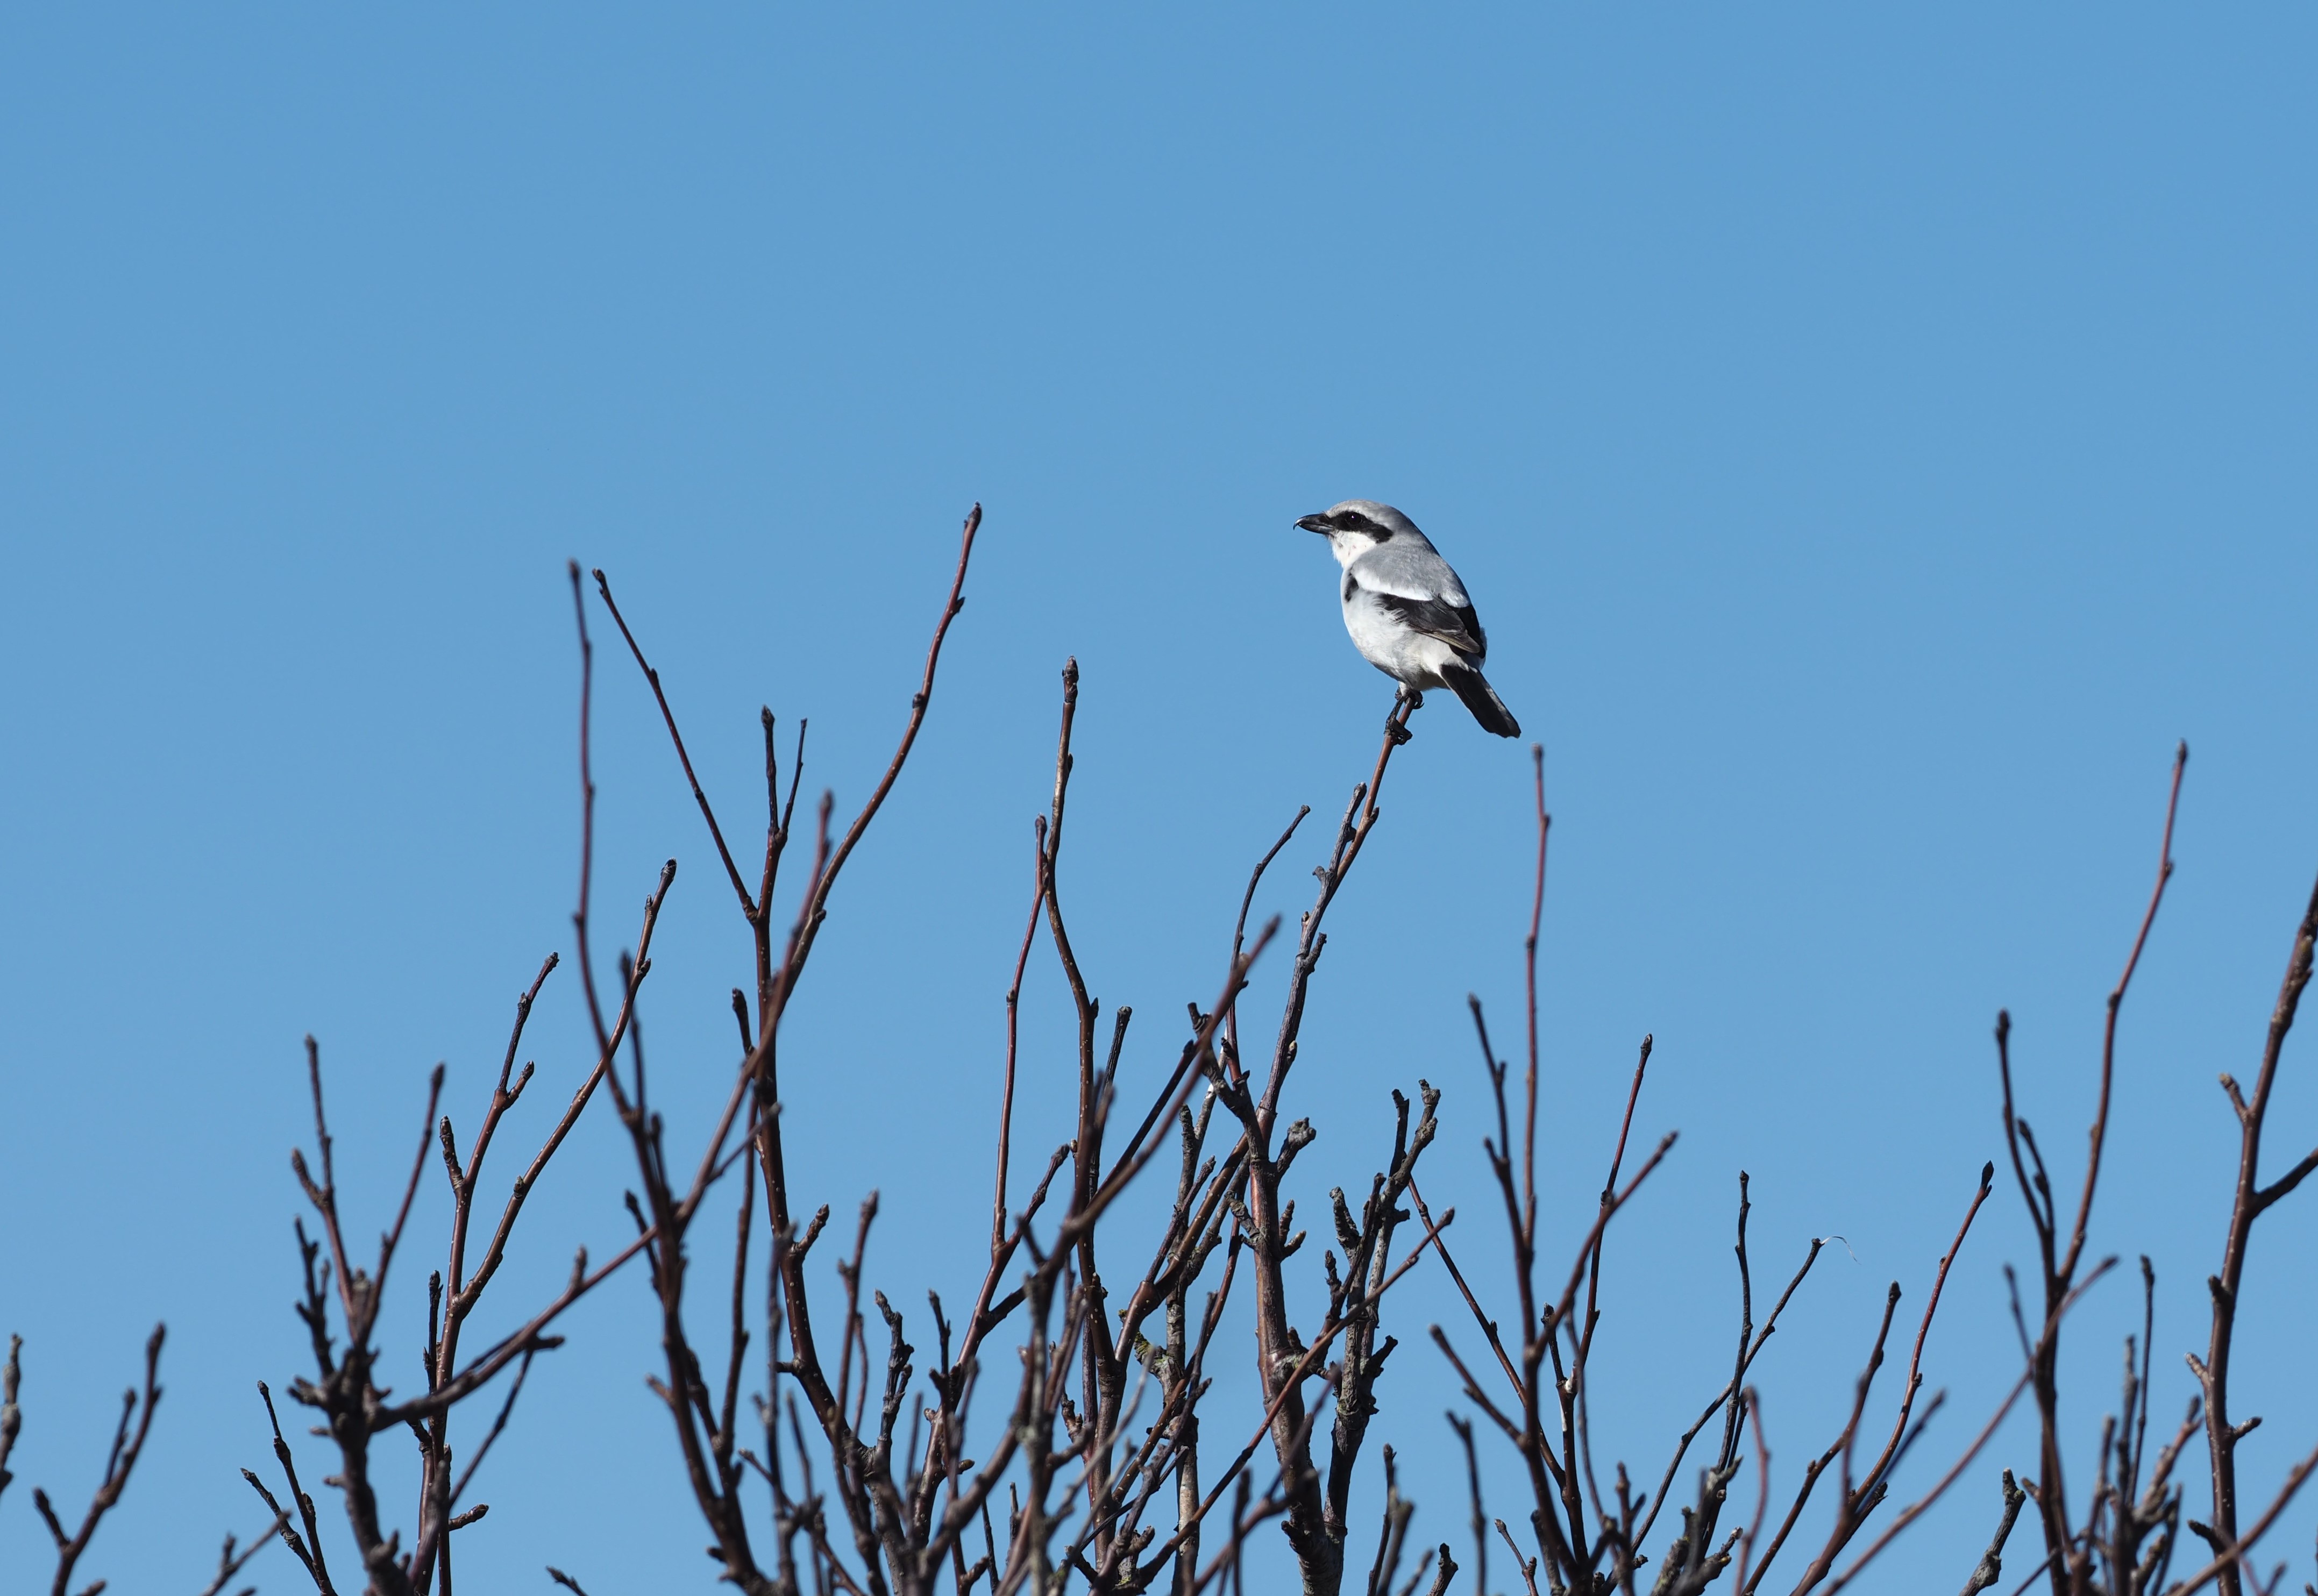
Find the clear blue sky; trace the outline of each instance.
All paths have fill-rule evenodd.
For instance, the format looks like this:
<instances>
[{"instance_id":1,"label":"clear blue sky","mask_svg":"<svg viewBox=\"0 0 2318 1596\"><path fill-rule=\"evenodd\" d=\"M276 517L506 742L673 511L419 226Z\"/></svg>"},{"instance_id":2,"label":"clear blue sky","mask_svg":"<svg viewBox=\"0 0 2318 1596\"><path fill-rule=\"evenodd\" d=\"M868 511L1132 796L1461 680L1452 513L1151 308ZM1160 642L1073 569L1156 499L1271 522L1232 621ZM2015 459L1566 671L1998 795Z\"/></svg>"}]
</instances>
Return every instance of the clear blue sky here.
<instances>
[{"instance_id":1,"label":"clear blue sky","mask_svg":"<svg viewBox=\"0 0 2318 1596\"><path fill-rule=\"evenodd\" d=\"M252 1384L299 1367L287 1147L304 1133L300 1036L321 1039L358 1231L382 1222L437 1058L471 1125L516 993L570 928L575 668L566 556L606 566L654 648L711 788L747 833L759 704L813 721L809 782L864 795L898 730L957 526L972 501L989 516L927 737L858 861L823 941L787 1055L803 1187L846 1213L871 1185L885 1200L870 1271L899 1303L966 1271L940 1261L981 1224L1002 1002L1074 651L1085 672L1067 870L1092 984L1144 1015L1130 1079L1172 1060L1184 1000L1215 984L1240 883L1297 803L1326 816L1370 760L1389 687L1355 658L1302 514L1349 495L1409 510L1457 562L1495 645L1490 668L1548 753L1555 847L1545 936L1548 1057L1564 1240L1582 1232L1635 1043L1658 1039L1644 1128L1688 1134L1613 1250L1607 1448L1652 1477L1730 1336L1736 1172L1750 1170L1763 1272L1840 1233L1762 1367L1782 1478L1837 1425L1886 1282L1920 1299L1983 1159L2000 1156L1989 1026L2009 1005L2026 1109L2064 1154L2088 1118L2102 1000L2121 964L2155 860L2168 758L2191 745L2179 870L2126 1014L2099 1251L2149 1251L2160 1270L2161 1412L2186 1400L2233 1149L2219 1070L2250 1073L2318 847L2318 22L2290 8L22 9L0 20L0 1327L27 1340L20 1483L0 1502L0 1584L47 1566L33 1483L77 1502L94 1481L114 1395L165 1318L167 1393L156 1440L85 1574L126 1592L193 1589L217 1535L259 1520L238 1476L266 1457ZM1325 1137L1297 1167L1307 1203L1359 1186L1388 1133L1388 1088L1422 1074L1446 1089L1434 1202L1460 1206L1462 1254L1496 1266L1466 992L1514 1035L1527 905L1527 761L1443 699L1397 765L1385 820L1337 913L1307 1036L1303 1104ZM641 1280L577 1314L489 1468L461 1565L476 1590L545 1590L543 1563L578 1572L597 1593L709 1586L671 1439L641 1382L655 1354ZM745 943L638 684L606 659L599 743L604 919L621 933L660 860L681 859L647 1016L673 1107L717 1089ZM2251 1493L2318 1434L2306 1196L2265 1221L2240 1369ZM1919 1482L2011 1377L1999 1265L2031 1242L2001 1188L1957 1268L1930 1382L1953 1388ZM1441 1411L1454 1393L1421 1326L1452 1307L1429 1270L1394 1312L1405 1341L1374 1440L1409 1456L1417 1535L1463 1539ZM624 1152L592 1120L535 1204L502 1312L553 1287L575 1244L614 1240ZM1991 1521L2018 1423L1874 1587L1952 1588ZM2106 1287L2080 1314L2068 1356L2080 1483L2136 1304ZM581 1016L568 966L543 998L532 1046L549 1086L581 1069ZM421 1210L391 1367L413 1378L440 1194ZM1033 1075L1059 1076L1066 1000L1049 960L1026 996ZM2306 1041L2290 1053L2272 1146L2282 1161L2318 1140ZM1264 907L1293 915L1317 838L1282 861ZM2292 1515L2279 1551L2306 1558L2317 1502ZM278 1550L256 1565L266 1589L297 1588Z\"/></svg>"}]
</instances>

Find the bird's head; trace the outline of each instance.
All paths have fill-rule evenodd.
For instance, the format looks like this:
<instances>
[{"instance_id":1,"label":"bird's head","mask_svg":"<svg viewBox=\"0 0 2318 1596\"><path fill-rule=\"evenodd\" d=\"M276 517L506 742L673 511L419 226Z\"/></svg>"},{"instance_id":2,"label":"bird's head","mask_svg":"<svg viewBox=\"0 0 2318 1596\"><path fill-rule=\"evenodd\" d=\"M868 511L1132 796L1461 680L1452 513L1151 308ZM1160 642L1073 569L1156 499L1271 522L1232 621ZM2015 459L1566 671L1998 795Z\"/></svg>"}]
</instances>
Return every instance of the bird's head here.
<instances>
[{"instance_id":1,"label":"bird's head","mask_svg":"<svg viewBox=\"0 0 2318 1596\"><path fill-rule=\"evenodd\" d=\"M1352 499L1339 503L1327 511L1301 517L1296 524L1298 528L1327 536L1340 565L1345 565L1378 545L1400 537L1428 547L1429 542L1413 522L1394 507L1375 501Z\"/></svg>"}]
</instances>

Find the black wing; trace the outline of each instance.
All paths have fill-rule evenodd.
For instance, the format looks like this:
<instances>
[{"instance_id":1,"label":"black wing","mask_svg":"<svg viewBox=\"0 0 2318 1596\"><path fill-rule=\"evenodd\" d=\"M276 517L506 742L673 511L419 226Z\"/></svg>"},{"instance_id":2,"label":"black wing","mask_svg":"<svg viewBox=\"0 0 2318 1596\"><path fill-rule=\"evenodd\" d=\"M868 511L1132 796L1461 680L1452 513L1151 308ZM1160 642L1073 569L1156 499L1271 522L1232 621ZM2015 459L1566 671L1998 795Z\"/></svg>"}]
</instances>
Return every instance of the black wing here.
<instances>
[{"instance_id":1,"label":"black wing","mask_svg":"<svg viewBox=\"0 0 2318 1596\"><path fill-rule=\"evenodd\" d=\"M1372 596L1387 612L1415 632L1436 638L1466 653L1485 657L1487 650L1486 634L1474 607L1455 605L1441 598L1416 600L1388 593L1372 592Z\"/></svg>"}]
</instances>

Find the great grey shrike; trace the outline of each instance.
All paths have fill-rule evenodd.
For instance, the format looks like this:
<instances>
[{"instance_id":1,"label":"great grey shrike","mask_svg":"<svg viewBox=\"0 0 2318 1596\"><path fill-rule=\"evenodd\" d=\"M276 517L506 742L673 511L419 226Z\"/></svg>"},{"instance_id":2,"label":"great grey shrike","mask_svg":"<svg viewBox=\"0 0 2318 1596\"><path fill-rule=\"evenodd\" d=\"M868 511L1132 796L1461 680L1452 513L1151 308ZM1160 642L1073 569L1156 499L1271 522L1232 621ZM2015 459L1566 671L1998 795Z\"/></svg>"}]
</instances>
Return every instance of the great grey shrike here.
<instances>
[{"instance_id":1,"label":"great grey shrike","mask_svg":"<svg viewBox=\"0 0 2318 1596\"><path fill-rule=\"evenodd\" d=\"M1417 698L1424 690L1445 686L1455 693L1484 730L1503 737L1519 737L1521 726L1482 675L1487 641L1476 609L1456 573L1414 523L1392 506L1352 498L1297 521L1298 527L1325 535L1343 573L1341 589L1343 620L1361 655Z\"/></svg>"}]
</instances>

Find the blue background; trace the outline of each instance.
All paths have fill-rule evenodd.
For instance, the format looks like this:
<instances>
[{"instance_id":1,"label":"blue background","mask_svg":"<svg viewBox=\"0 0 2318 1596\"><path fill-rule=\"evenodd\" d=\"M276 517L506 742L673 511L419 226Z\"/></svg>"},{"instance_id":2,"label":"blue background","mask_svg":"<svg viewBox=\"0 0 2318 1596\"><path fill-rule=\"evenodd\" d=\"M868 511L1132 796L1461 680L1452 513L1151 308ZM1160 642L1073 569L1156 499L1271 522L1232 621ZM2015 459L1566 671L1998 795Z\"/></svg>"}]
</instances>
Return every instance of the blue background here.
<instances>
[{"instance_id":1,"label":"blue background","mask_svg":"<svg viewBox=\"0 0 2318 1596\"><path fill-rule=\"evenodd\" d=\"M844 1216L870 1187L885 1200L871 1281L905 1306L970 1290L1001 1055L1002 995L1029 893L1029 822L1050 782L1058 668L1074 651L1086 677L1065 885L1095 991L1141 1016L1130 1081L1154 1080L1218 982L1231 917L1253 859L1300 802L1319 811L1259 898L1297 910L1326 822L1368 767L1389 692L1343 637L1325 551L1290 523L1342 497L1406 508L1460 567L1492 632L1491 677L1547 750L1556 822L1544 946L1547 1160L1557 1260L1576 1243L1598 1186L1636 1043L1658 1045L1638 1132L1687 1134L1614 1236L1596 1373L1604 1463L1654 1484L1667 1445L1721 1379L1734 1313L1729 1233L1737 1171L1753 1172L1758 1277L1782 1276L1813 1234L1839 1233L1759 1367L1777 1487L1836 1433L1887 1281L1911 1323L1983 1159L2001 1157L1989 1026L2008 1004L2025 1108L2069 1169L2090 1112L2103 1003L2150 884L2169 758L2190 741L2179 866L2123 1025L2117 1104L2093 1251L2127 1268L2071 1326L2073 1493L2140 1307L2124 1276L2145 1250L2159 1269L2159 1425L2187 1395L2234 1166L2217 1071L2251 1077L2317 842L2313 538L2317 26L2305 11L691 9L642 22L598 8L387 18L297 8L13 10L0 22L0 1329L24 1336L28 1421L0 1503L0 1583L27 1587L50 1565L30 1487L76 1508L94 1483L114 1394L157 1319L171 1326L156 1439L85 1565L121 1591L194 1589L224 1529L261 1520L238 1476L267 1462L254 1382L301 1367L285 1150L308 1133L300 1036L322 1041L355 1235L374 1233L419 1131L425 1071L447 1063L463 1138L488 1092L515 992L571 944L576 669L563 560L607 568L682 713L729 832L758 825L756 710L811 718L808 785L865 796L901 724L967 507L989 511L932 716L894 800L849 872L794 1012L784 1088L800 1186ZM1527 761L1442 698L1394 767L1384 820L1334 915L1294 1109L1320 1120L1296 1174L1307 1213L1383 1156L1389 1088L1442 1086L1445 1129L1423 1183L1478 1276L1502 1280L1502 1247L1479 1157L1484 1084L1463 1007L1477 991L1515 1046L1531 850ZM571 1317L571 1344L537 1369L459 1541L472 1589L543 1590L553 1561L599 1592L709 1587L667 1424L641 1376L658 1355L642 1277L619 1280ZM639 680L599 650L600 955L606 966L660 860L682 859L646 1006L657 1080L678 1125L721 1099L746 937ZM2318 1434L2308 1360L2314 1204L2298 1197L2257 1239L2236 1400L2251 1498ZM2017 1367L1999 1265L2033 1254L2016 1194L1999 1186L1933 1332L1927 1385L1952 1391L1900 1493L1944 1466ZM1456 1394L1421 1327L1464 1318L1430 1266L1389 1311L1403 1349L1370 1446L1407 1458L1416 1534L1466 1556L1461 1475L1440 1412ZM484 1318L503 1329L624 1232L625 1151L594 1110L533 1206ZM1984 1542L1996 1470L2035 1466L2019 1419L1867 1588L1948 1589ZM500 1188L585 1067L572 970L551 980L526 1054L541 1062L502 1143ZM1043 948L1025 994L1026 1106L1019 1146L1066 1136L1067 996ZM445 1204L430 1180L390 1310L389 1368L415 1376ZM2272 1169L2318 1140L2306 1038L2294 1045L2272 1120ZM1515 1516L1515 1470L1493 1453L1492 1511ZM1262 1033L1282 961L1260 970L1250 1023ZM300 1585L286 1553L256 1565L265 1588ZM2272 1544L2307 1557L2313 1503Z\"/></svg>"}]
</instances>

